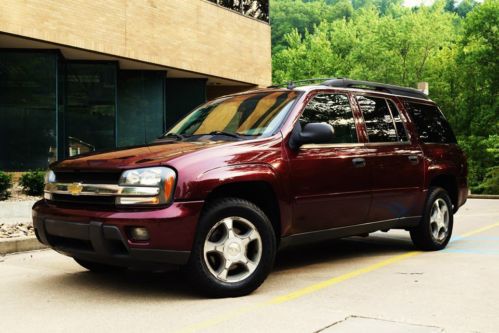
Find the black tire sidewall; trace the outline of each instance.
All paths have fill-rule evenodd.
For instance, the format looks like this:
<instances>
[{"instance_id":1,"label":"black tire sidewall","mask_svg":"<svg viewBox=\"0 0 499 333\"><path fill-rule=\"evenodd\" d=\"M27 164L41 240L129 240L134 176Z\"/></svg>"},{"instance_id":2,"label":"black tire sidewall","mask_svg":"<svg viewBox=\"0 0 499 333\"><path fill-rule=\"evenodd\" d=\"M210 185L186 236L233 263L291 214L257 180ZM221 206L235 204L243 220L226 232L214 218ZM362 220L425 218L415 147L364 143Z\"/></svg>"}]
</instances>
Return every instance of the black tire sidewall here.
<instances>
[{"instance_id":1,"label":"black tire sidewall","mask_svg":"<svg viewBox=\"0 0 499 333\"><path fill-rule=\"evenodd\" d=\"M230 198L218 200L209 205L202 214L198 226L196 238L188 265L188 271L189 277L198 290L213 297L233 297L247 294L259 287L263 282L273 268L276 250L276 240L274 231L268 217L264 214L262 210L250 202L242 199ZM221 220L231 216L237 216L248 220L255 226L261 237L262 249L262 253L259 264L254 272L242 281L231 283L225 282L218 279L211 274L205 263L203 249L205 240L208 234L214 225Z\"/></svg>"}]
</instances>

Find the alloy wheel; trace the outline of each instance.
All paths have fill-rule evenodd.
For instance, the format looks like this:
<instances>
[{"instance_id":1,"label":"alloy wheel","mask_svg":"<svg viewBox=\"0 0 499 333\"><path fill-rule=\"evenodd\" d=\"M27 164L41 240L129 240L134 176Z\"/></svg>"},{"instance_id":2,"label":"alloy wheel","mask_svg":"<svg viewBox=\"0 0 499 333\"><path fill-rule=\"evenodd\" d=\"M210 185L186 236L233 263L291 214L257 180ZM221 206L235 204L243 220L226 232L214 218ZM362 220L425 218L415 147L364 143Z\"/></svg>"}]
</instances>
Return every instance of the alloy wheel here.
<instances>
[{"instance_id":1,"label":"alloy wheel","mask_svg":"<svg viewBox=\"0 0 499 333\"><path fill-rule=\"evenodd\" d=\"M205 240L203 248L204 261L210 273L217 279L224 282L234 283L242 281L252 274L258 266L262 255L262 242L260 234L254 225L249 221L241 217L227 217L218 222L210 229Z\"/></svg>"}]
</instances>

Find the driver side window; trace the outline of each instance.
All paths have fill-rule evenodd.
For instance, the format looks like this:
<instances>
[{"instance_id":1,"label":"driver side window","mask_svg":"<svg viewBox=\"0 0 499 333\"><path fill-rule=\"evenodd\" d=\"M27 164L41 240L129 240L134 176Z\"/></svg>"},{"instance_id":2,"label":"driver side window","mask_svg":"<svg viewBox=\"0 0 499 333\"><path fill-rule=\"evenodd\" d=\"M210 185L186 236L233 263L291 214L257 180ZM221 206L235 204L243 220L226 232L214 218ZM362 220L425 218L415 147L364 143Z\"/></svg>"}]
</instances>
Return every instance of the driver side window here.
<instances>
[{"instance_id":1,"label":"driver side window","mask_svg":"<svg viewBox=\"0 0 499 333\"><path fill-rule=\"evenodd\" d=\"M357 134L353 115L348 96L340 94L327 94L324 93L315 95L305 108L300 119L300 123L302 127L309 123L318 123L323 122L332 125L334 129L334 139L329 143L358 143Z\"/></svg>"}]
</instances>

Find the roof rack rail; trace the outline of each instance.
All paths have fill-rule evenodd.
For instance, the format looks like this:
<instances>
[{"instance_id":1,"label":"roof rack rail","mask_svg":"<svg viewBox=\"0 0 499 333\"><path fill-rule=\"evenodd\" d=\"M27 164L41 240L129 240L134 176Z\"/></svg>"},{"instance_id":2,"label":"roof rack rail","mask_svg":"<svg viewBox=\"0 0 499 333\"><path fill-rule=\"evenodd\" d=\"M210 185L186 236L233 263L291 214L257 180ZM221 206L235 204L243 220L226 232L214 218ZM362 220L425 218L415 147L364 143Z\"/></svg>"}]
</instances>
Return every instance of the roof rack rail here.
<instances>
[{"instance_id":1,"label":"roof rack rail","mask_svg":"<svg viewBox=\"0 0 499 333\"><path fill-rule=\"evenodd\" d=\"M340 78L333 78L325 81L320 84L329 87L335 87L352 88L373 90L378 91L385 92L398 95L417 98L424 99L429 99L428 95L424 94L423 92L413 88L404 87L380 83L367 81L352 80L348 79Z\"/></svg>"},{"instance_id":2,"label":"roof rack rail","mask_svg":"<svg viewBox=\"0 0 499 333\"><path fill-rule=\"evenodd\" d=\"M278 84L269 86L268 88L272 88L287 87L287 89L293 89L298 86L296 85L299 84L315 82L323 82L326 80L330 80L330 78L311 78L313 79L309 79L297 80L289 81L285 83Z\"/></svg>"}]
</instances>

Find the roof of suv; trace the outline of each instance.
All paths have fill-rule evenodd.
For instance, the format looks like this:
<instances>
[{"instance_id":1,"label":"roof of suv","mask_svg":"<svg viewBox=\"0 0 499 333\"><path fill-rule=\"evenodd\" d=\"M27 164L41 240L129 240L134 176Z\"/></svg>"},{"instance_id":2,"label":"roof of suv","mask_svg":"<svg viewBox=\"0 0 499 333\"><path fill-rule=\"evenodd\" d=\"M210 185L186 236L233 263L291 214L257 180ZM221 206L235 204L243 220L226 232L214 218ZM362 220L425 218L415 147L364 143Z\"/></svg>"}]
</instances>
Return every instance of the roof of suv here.
<instances>
[{"instance_id":1,"label":"roof of suv","mask_svg":"<svg viewBox=\"0 0 499 333\"><path fill-rule=\"evenodd\" d=\"M357 91L373 91L373 92L399 96L426 100L431 102L431 99L425 94L417 89L399 86L367 81L363 81L340 78L335 78L331 79L312 79L288 82L287 84L270 86L269 88L274 88L295 89L301 91L307 91L315 89L324 89L325 87L347 89ZM319 83L308 85L297 86L296 84L317 82L319 81L323 81Z\"/></svg>"}]
</instances>

